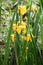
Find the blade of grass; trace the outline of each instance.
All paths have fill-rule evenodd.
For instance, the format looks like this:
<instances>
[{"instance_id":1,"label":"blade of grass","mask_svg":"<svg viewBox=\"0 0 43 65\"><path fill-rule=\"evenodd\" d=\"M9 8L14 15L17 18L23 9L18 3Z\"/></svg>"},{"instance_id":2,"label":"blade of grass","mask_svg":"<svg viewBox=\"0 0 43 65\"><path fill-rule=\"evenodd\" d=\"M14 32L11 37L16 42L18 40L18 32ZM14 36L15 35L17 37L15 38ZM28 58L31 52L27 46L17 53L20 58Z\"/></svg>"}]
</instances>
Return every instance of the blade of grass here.
<instances>
[{"instance_id":1,"label":"blade of grass","mask_svg":"<svg viewBox=\"0 0 43 65\"><path fill-rule=\"evenodd\" d=\"M40 18L40 9L35 21L36 20L34 25L34 28L33 28L33 33L35 35L36 38L34 39L33 45L34 47L33 47L35 50L34 50L35 58L36 58L36 63L37 63L37 65L39 64L39 65L42 65L43 63L42 63L42 60L41 57L39 56L40 61L38 61L38 52L40 51L37 49L38 47L37 47L37 36L38 36L37 30L38 30L38 22L39 22L39 18ZM37 47L37 48L36 47ZM40 53L39 53L40 54Z\"/></svg>"},{"instance_id":2,"label":"blade of grass","mask_svg":"<svg viewBox=\"0 0 43 65\"><path fill-rule=\"evenodd\" d=\"M11 50L9 50L11 42L10 44L10 37L12 29L12 27L15 15L16 11L16 8L14 11L14 14L12 18L11 24L9 30L7 41L5 51L4 61L4 65L7 65L8 64L8 60L9 52Z\"/></svg>"},{"instance_id":3,"label":"blade of grass","mask_svg":"<svg viewBox=\"0 0 43 65\"><path fill-rule=\"evenodd\" d=\"M2 65L2 58L1 55L2 57L1 52L1 47L0 49L0 65Z\"/></svg>"},{"instance_id":4,"label":"blade of grass","mask_svg":"<svg viewBox=\"0 0 43 65\"><path fill-rule=\"evenodd\" d=\"M0 24L1 22L1 7L2 5L0 3Z\"/></svg>"},{"instance_id":5,"label":"blade of grass","mask_svg":"<svg viewBox=\"0 0 43 65\"><path fill-rule=\"evenodd\" d=\"M12 53L9 65L15 64L16 65L20 65L18 63L18 59L17 55L16 51L17 53L16 49L15 42L12 49Z\"/></svg>"},{"instance_id":6,"label":"blade of grass","mask_svg":"<svg viewBox=\"0 0 43 65\"><path fill-rule=\"evenodd\" d=\"M0 32L1 30L1 7L2 5L1 4L2 2L0 0ZM2 65L2 60L1 53L1 49L0 51L0 65Z\"/></svg>"},{"instance_id":7,"label":"blade of grass","mask_svg":"<svg viewBox=\"0 0 43 65\"><path fill-rule=\"evenodd\" d=\"M42 47L42 51L43 49L43 15L40 21L40 29L41 37Z\"/></svg>"}]
</instances>

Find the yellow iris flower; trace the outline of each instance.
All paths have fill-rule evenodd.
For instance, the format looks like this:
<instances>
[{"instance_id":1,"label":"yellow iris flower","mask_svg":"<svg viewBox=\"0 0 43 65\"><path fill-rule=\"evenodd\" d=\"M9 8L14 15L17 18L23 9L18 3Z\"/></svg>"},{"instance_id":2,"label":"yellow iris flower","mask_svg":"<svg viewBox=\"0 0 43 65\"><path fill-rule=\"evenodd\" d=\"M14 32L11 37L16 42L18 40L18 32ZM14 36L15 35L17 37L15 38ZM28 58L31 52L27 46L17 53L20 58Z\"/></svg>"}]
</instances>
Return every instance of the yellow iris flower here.
<instances>
[{"instance_id":1,"label":"yellow iris flower","mask_svg":"<svg viewBox=\"0 0 43 65\"><path fill-rule=\"evenodd\" d=\"M22 29L25 34L26 32L26 25L25 27L26 23L24 22L23 21L20 25L16 24L13 24L12 29L16 31L17 31L18 34L21 34Z\"/></svg>"},{"instance_id":2,"label":"yellow iris flower","mask_svg":"<svg viewBox=\"0 0 43 65\"><path fill-rule=\"evenodd\" d=\"M29 33L27 36L22 36L22 38L23 40L32 42L32 39Z\"/></svg>"},{"instance_id":3,"label":"yellow iris flower","mask_svg":"<svg viewBox=\"0 0 43 65\"><path fill-rule=\"evenodd\" d=\"M24 15L26 12L26 6L18 6L18 14Z\"/></svg>"},{"instance_id":4,"label":"yellow iris flower","mask_svg":"<svg viewBox=\"0 0 43 65\"><path fill-rule=\"evenodd\" d=\"M17 29L18 25L19 24L13 24L12 29L15 30Z\"/></svg>"}]
</instances>

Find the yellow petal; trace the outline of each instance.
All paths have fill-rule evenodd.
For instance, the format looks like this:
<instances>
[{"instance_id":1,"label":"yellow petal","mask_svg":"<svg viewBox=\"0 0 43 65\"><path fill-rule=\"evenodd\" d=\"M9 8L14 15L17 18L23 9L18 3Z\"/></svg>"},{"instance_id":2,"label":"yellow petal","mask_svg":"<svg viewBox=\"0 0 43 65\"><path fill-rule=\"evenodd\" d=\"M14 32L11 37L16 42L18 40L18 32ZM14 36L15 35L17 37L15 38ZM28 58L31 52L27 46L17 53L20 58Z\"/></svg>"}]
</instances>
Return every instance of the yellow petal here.
<instances>
[{"instance_id":1,"label":"yellow petal","mask_svg":"<svg viewBox=\"0 0 43 65\"><path fill-rule=\"evenodd\" d=\"M21 15L24 15L26 12L26 6L22 6L21 9Z\"/></svg>"},{"instance_id":2,"label":"yellow petal","mask_svg":"<svg viewBox=\"0 0 43 65\"><path fill-rule=\"evenodd\" d=\"M22 21L21 24L22 26L26 26L27 24L27 23Z\"/></svg>"},{"instance_id":3,"label":"yellow petal","mask_svg":"<svg viewBox=\"0 0 43 65\"><path fill-rule=\"evenodd\" d=\"M30 36L27 36L27 41L31 40L30 39Z\"/></svg>"},{"instance_id":4,"label":"yellow petal","mask_svg":"<svg viewBox=\"0 0 43 65\"><path fill-rule=\"evenodd\" d=\"M27 34L27 41L31 40L30 39L30 34Z\"/></svg>"},{"instance_id":5,"label":"yellow petal","mask_svg":"<svg viewBox=\"0 0 43 65\"><path fill-rule=\"evenodd\" d=\"M18 13L22 15L24 15L26 12L26 6L18 6Z\"/></svg>"},{"instance_id":6,"label":"yellow petal","mask_svg":"<svg viewBox=\"0 0 43 65\"><path fill-rule=\"evenodd\" d=\"M15 30L16 30L17 26L16 24L13 24L12 29Z\"/></svg>"},{"instance_id":7,"label":"yellow petal","mask_svg":"<svg viewBox=\"0 0 43 65\"><path fill-rule=\"evenodd\" d=\"M21 34L21 29L18 25L18 28L16 30L18 34Z\"/></svg>"},{"instance_id":8,"label":"yellow petal","mask_svg":"<svg viewBox=\"0 0 43 65\"><path fill-rule=\"evenodd\" d=\"M11 39L13 43L15 39L15 38L14 34L11 34Z\"/></svg>"},{"instance_id":9,"label":"yellow petal","mask_svg":"<svg viewBox=\"0 0 43 65\"><path fill-rule=\"evenodd\" d=\"M22 25L21 25L18 26L21 28L22 31L23 27Z\"/></svg>"}]
</instances>

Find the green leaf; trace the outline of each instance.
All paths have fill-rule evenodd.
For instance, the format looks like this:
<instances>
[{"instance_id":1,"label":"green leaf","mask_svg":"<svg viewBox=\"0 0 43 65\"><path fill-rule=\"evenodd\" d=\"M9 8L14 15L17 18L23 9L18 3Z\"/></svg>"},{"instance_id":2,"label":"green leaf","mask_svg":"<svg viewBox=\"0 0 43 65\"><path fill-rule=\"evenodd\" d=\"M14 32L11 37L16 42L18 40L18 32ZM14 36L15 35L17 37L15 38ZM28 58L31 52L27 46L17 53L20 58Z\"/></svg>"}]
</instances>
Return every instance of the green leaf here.
<instances>
[{"instance_id":1,"label":"green leaf","mask_svg":"<svg viewBox=\"0 0 43 65\"><path fill-rule=\"evenodd\" d=\"M39 0L40 1L40 5L42 6L43 9L43 0Z\"/></svg>"}]
</instances>

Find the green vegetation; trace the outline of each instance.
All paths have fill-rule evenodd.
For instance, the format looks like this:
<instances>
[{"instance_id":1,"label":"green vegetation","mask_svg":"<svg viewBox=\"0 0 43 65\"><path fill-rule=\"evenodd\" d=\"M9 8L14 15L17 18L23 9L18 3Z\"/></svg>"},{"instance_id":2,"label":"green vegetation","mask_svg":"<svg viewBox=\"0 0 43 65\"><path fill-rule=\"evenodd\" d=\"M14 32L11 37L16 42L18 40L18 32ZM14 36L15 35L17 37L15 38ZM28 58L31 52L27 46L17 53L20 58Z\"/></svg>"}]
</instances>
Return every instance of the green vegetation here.
<instances>
[{"instance_id":1,"label":"green vegetation","mask_svg":"<svg viewBox=\"0 0 43 65\"><path fill-rule=\"evenodd\" d=\"M43 65L43 0L41 1L42 0L35 1L37 0L33 1L35 0L28 0L30 1L26 0L28 1L24 0L5 0L7 1L3 0L3 1L0 0L0 65Z\"/></svg>"}]
</instances>

